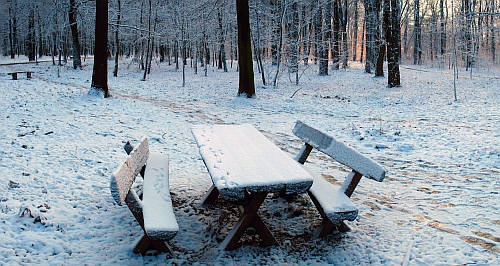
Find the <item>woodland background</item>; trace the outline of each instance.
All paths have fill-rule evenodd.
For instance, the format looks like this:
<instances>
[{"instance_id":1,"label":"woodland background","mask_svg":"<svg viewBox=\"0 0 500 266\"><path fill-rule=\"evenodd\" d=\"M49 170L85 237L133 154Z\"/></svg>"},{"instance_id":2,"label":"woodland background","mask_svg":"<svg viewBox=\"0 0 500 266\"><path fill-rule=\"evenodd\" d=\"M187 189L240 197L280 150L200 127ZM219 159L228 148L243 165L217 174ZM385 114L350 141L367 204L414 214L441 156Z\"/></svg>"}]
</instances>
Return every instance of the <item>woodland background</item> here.
<instances>
[{"instance_id":1,"label":"woodland background","mask_svg":"<svg viewBox=\"0 0 500 266\"><path fill-rule=\"evenodd\" d=\"M489 68L498 64L499 0L318 0L310 1L288 0L249 0L254 59L264 85L271 84L275 85L279 71L288 72L291 82L298 84L305 68L316 67L320 75L328 75L329 70L349 67L349 61L359 61L365 63L365 72L383 76L384 48L387 43L387 19L396 19L400 28L399 63L435 66L442 68L462 67L471 72L476 67ZM118 59L123 58L133 58L132 63L149 73L152 64L163 62L175 65L177 69L189 65L197 74L200 66L206 76L208 66L226 70L230 67L238 67L233 62L238 59L237 46L237 29L235 0L178 0L170 1L148 0L109 0L109 12L108 57L116 60L114 75L118 75ZM94 54L95 1L79 0L2 0L0 15L0 52L5 56L15 57L24 54L32 61L49 58L54 64L63 64L73 56L74 69L81 67L80 56L84 59Z\"/></svg>"}]
</instances>

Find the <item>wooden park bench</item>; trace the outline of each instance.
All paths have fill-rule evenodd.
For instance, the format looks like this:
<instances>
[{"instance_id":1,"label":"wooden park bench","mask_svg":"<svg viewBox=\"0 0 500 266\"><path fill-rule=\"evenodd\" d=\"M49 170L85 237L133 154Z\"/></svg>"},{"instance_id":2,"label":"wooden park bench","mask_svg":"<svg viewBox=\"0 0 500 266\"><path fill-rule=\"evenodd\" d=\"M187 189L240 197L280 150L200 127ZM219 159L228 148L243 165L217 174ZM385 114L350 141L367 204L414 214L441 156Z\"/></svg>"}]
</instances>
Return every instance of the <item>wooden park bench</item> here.
<instances>
[{"instance_id":1,"label":"wooden park bench","mask_svg":"<svg viewBox=\"0 0 500 266\"><path fill-rule=\"evenodd\" d=\"M381 182L385 176L385 171L383 167L374 161L342 143L338 142L334 138L299 121L298 121L293 129L293 133L305 142L295 160L304 165L313 148L317 149L330 157L334 160L352 169L341 186L331 184L322 177L312 173L314 180L313 184L308 193L319 212L323 220L321 225L313 235L313 239L323 237L330 233L335 229L341 232L345 232L350 229L344 222L345 220L352 221L358 216L358 210L350 198L362 176Z\"/></svg>"},{"instance_id":2,"label":"wooden park bench","mask_svg":"<svg viewBox=\"0 0 500 266\"><path fill-rule=\"evenodd\" d=\"M145 136L135 149L128 141L124 148L129 155L125 161L121 163L111 177L110 189L113 197L120 206L126 203L132 213L144 231L144 235L139 241L133 251L138 254L146 255L149 250L156 250L159 252L172 252L166 242L174 237L177 233L179 229L173 210L172 203L169 191L169 177L168 173L169 165L169 156L161 153L149 152L148 140ZM136 177L139 172L144 179L142 189L133 187Z\"/></svg>"},{"instance_id":3,"label":"wooden park bench","mask_svg":"<svg viewBox=\"0 0 500 266\"><path fill-rule=\"evenodd\" d=\"M13 76L12 77L13 80L17 80L18 78L18 74L25 73L27 74L27 78L29 79L32 78L32 72L30 71L15 71L17 72L6 73Z\"/></svg>"}]
</instances>

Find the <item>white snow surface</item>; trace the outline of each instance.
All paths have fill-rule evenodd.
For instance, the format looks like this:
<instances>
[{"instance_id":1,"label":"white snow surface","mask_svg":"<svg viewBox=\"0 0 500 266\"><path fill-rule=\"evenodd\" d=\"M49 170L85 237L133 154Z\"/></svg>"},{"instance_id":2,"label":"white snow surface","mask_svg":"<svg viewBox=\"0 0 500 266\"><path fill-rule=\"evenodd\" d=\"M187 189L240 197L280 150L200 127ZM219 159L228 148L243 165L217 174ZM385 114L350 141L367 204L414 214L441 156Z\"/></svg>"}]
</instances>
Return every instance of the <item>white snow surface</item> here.
<instances>
[{"instance_id":1,"label":"white snow surface","mask_svg":"<svg viewBox=\"0 0 500 266\"><path fill-rule=\"evenodd\" d=\"M286 265L500 265L500 146L500 82L498 69L475 69L474 76L462 72L457 82L458 101L453 100L453 72L447 69L401 66L402 88L388 88L384 79L365 74L362 65L353 62L348 70L332 71L331 76L317 77L317 65L306 68L298 86L291 84L287 73L281 74L277 88L257 86L257 99L236 98L238 75L235 66L226 73L211 67L206 77L186 67L186 86L182 87L182 72L164 63L154 63L151 76L141 82L142 72L127 60L122 63L118 78L108 77L113 97L105 99L88 96L92 71L92 61L87 59L81 71L74 71L68 66L57 67L49 63L0 66L0 170L2 174L0 186L0 265L11 265ZM382 165L388 171L383 183L363 178L351 198L360 212L356 220L347 223L352 231L311 241L312 232L320 223L319 215L306 195L289 202L279 198L267 198L259 212L281 245L273 247L260 247L257 235L245 235L240 248L234 251L219 250L219 245L238 218L237 207L220 202L204 207L198 203L212 183L190 130L193 125L236 124L251 124L290 156L295 156L303 143L290 132L298 119L332 136ZM131 252L136 242L142 235L142 230L126 206L118 206L109 192L110 174L127 157L122 148L126 140L140 140L143 135L149 136L149 150L170 154L170 190L175 215L179 224L179 232L170 242L175 254L142 257ZM310 167L333 183L343 180L350 170L314 150L308 160ZM14 70L34 70L32 80L20 75L16 82L5 74ZM1 58L0 63L10 63L11 59ZM256 73L256 83L260 84L260 74Z\"/></svg>"},{"instance_id":2,"label":"white snow surface","mask_svg":"<svg viewBox=\"0 0 500 266\"><path fill-rule=\"evenodd\" d=\"M145 173L145 177L143 183L143 198L142 202L145 229L150 237L164 239L164 236L168 238L172 235L175 235L179 228L173 211L172 202L169 190L169 177L168 173L169 159L168 155L155 152L151 152L148 161Z\"/></svg>"},{"instance_id":3,"label":"white snow surface","mask_svg":"<svg viewBox=\"0 0 500 266\"><path fill-rule=\"evenodd\" d=\"M305 191L309 187L313 180L309 173L304 170L299 163L294 160L270 141L250 124L245 124L241 125L227 125L193 126L192 131L200 150L201 157L203 158L214 184L219 190L226 189L233 189L255 187L271 192L278 192L285 188L285 185L309 182L309 186L304 187Z\"/></svg>"}]
</instances>

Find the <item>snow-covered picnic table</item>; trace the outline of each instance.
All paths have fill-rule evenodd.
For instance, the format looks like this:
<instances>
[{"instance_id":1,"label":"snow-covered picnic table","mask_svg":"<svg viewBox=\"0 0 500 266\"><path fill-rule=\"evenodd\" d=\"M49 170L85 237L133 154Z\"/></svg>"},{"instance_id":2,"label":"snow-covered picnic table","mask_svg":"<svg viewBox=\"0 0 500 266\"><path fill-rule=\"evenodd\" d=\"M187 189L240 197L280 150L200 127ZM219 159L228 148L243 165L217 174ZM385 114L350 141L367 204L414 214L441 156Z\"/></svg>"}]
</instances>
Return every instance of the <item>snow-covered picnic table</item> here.
<instances>
[{"instance_id":1,"label":"snow-covered picnic table","mask_svg":"<svg viewBox=\"0 0 500 266\"><path fill-rule=\"evenodd\" d=\"M213 186L207 193L202 201L203 204L212 204L220 194L225 200L242 206L244 210L241 218L228 235L222 244L222 248L229 250L235 249L240 238L249 226L253 227L263 240L266 245L275 245L277 241L258 215L257 211L269 193L280 193L284 192L288 194L306 193L313 183L313 177L296 161L275 145L251 125L245 124L243 125L228 125L194 126L192 132L198 145L200 154L213 181Z\"/></svg>"}]
</instances>

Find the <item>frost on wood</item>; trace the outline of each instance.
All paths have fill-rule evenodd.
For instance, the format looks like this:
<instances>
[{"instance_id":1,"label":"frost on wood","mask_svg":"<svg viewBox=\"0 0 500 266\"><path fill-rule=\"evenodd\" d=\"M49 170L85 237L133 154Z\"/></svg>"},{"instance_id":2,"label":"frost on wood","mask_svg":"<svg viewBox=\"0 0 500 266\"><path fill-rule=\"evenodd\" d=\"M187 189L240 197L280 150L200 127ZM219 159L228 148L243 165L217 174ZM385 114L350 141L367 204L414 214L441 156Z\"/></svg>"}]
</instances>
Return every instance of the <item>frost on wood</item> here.
<instances>
[{"instance_id":1,"label":"frost on wood","mask_svg":"<svg viewBox=\"0 0 500 266\"><path fill-rule=\"evenodd\" d=\"M120 164L117 170L113 173L111 177L110 188L112 196L119 205L123 205L126 197L131 187L135 180L135 178L147 161L149 156L148 139L144 137L140 144L131 152L126 161Z\"/></svg>"},{"instance_id":2,"label":"frost on wood","mask_svg":"<svg viewBox=\"0 0 500 266\"><path fill-rule=\"evenodd\" d=\"M364 176L380 182L385 178L385 171L383 167L371 159L359 153L353 149L340 142L337 141L332 137L305 124L298 120L292 132L296 135L310 145L328 155L340 163L345 165L358 172Z\"/></svg>"},{"instance_id":3,"label":"frost on wood","mask_svg":"<svg viewBox=\"0 0 500 266\"><path fill-rule=\"evenodd\" d=\"M179 227L174 214L169 189L169 156L159 153L151 153L147 162L147 164L143 186L143 198L142 203L144 219L144 227L149 237L154 240L168 240L172 238L177 234Z\"/></svg>"},{"instance_id":4,"label":"frost on wood","mask_svg":"<svg viewBox=\"0 0 500 266\"><path fill-rule=\"evenodd\" d=\"M216 125L214 126L196 126L192 128L192 132L198 144L200 153L205 163L214 183L221 195L228 200L240 200L244 198L246 191L254 193L265 191L270 192L278 192L285 189L287 193L305 193L312 183L312 177L296 162L251 125Z\"/></svg>"}]
</instances>

